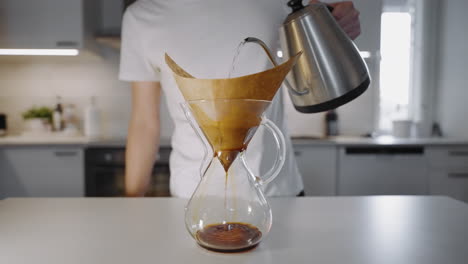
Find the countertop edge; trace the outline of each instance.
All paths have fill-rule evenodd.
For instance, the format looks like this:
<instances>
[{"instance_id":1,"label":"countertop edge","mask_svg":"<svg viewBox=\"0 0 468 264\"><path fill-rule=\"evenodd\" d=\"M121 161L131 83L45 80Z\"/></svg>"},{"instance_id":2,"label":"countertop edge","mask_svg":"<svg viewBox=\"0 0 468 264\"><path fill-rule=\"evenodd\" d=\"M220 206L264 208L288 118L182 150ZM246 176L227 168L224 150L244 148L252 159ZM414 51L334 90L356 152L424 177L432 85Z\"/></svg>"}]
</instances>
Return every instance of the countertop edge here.
<instances>
[{"instance_id":1,"label":"countertop edge","mask_svg":"<svg viewBox=\"0 0 468 264\"><path fill-rule=\"evenodd\" d=\"M336 138L311 139L303 138L293 138L291 139L294 146L455 146L468 146L468 139L444 138L410 138L402 139L385 137L381 138L338 137ZM126 143L126 139L89 139L82 137L71 138L37 139L15 137L13 138L5 137L0 139L0 148L11 147L39 147L43 146L66 147L81 147L85 148L102 147L116 148L125 147ZM164 138L160 140L160 147L171 147L171 138Z\"/></svg>"},{"instance_id":2,"label":"countertop edge","mask_svg":"<svg viewBox=\"0 0 468 264\"><path fill-rule=\"evenodd\" d=\"M395 138L337 138L315 139L292 138L293 145L301 145L305 146L309 145L328 146L394 146L442 146L465 145L468 145L468 139L437 138L407 138L403 139Z\"/></svg>"},{"instance_id":3,"label":"countertop edge","mask_svg":"<svg viewBox=\"0 0 468 264\"><path fill-rule=\"evenodd\" d=\"M44 146L61 147L74 147L91 148L95 147L112 148L124 148L126 145L126 139L89 139L82 137L75 137L77 138L53 139L36 139L38 140L27 138L29 139L13 138L0 138L0 148L23 147L40 147ZM166 138L160 140L160 147L171 147L171 140Z\"/></svg>"}]
</instances>

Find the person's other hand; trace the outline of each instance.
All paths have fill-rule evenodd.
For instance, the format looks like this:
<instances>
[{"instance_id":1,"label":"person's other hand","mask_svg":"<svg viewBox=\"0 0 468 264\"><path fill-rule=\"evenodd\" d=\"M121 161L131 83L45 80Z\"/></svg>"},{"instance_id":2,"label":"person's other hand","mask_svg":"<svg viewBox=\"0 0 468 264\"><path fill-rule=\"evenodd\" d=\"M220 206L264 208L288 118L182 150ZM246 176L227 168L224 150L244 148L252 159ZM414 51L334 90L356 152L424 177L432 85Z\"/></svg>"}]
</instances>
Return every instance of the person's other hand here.
<instances>
[{"instance_id":1,"label":"person's other hand","mask_svg":"<svg viewBox=\"0 0 468 264\"><path fill-rule=\"evenodd\" d=\"M353 40L357 38L360 35L361 31L359 16L359 12L354 6L353 1L346 1L342 2L339 2L327 4L335 9L332 12L332 14L347 35ZM320 1L315 0L311 0L310 3L317 3Z\"/></svg>"}]
</instances>

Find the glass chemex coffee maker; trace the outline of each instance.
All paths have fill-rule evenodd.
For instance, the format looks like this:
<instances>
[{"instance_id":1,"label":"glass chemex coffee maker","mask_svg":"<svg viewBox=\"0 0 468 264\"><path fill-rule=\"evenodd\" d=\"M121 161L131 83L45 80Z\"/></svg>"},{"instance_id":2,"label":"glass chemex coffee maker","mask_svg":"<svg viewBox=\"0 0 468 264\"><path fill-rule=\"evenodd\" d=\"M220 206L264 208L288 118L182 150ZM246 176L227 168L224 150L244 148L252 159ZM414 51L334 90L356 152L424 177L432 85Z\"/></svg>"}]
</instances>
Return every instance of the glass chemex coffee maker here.
<instances>
[{"instance_id":1,"label":"glass chemex coffee maker","mask_svg":"<svg viewBox=\"0 0 468 264\"><path fill-rule=\"evenodd\" d=\"M182 69L166 54L166 62L173 72L178 86L186 100L182 105L185 115L206 147L205 156L201 170L201 180L186 207L185 222L187 230L200 246L210 250L222 252L237 252L251 249L257 246L269 232L272 224L272 214L271 209L260 187L270 182L277 176L285 161L285 145L282 133L272 122L263 116L285 77L300 55L299 53L283 64L263 72L229 79L199 79L195 78ZM251 140L260 126L264 126L273 136L272 142L277 148L277 156L271 169L264 175L255 175L249 164L245 154Z\"/></svg>"}]
</instances>

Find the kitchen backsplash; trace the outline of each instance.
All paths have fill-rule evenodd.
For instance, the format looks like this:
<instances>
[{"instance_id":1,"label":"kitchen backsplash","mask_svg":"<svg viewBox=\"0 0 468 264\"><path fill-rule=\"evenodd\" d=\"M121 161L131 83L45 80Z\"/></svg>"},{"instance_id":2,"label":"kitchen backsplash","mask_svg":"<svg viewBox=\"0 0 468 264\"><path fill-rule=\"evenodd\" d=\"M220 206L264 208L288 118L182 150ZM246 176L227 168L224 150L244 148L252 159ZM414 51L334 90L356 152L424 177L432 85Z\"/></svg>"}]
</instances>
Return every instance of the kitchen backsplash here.
<instances>
[{"instance_id":1,"label":"kitchen backsplash","mask_svg":"<svg viewBox=\"0 0 468 264\"><path fill-rule=\"evenodd\" d=\"M128 98L123 96L96 96L96 105L101 109L102 133L107 137L124 137L126 134L126 125L129 119L130 105ZM44 106L53 107L56 103L56 96L0 96L0 112L5 112L8 116L8 126L9 134L20 134L23 128L23 120L20 114L32 106ZM77 118L79 119L79 127L82 128L83 109L89 101L89 98L85 96L73 97L64 96L62 99L63 105L70 104L75 105Z\"/></svg>"},{"instance_id":2,"label":"kitchen backsplash","mask_svg":"<svg viewBox=\"0 0 468 264\"><path fill-rule=\"evenodd\" d=\"M63 104L74 104L78 118L82 120L83 110L92 95L96 97L97 105L101 110L103 135L109 137L125 137L131 110L131 91L129 83L117 81L119 58L119 53L114 50L104 48L99 56L87 53L81 54L77 57L0 57L0 111L8 115L9 134L20 134L23 127L21 113L32 106L39 106L46 105L52 108L56 103L56 96L61 96ZM340 131L346 135L360 135L372 131L374 122L373 100L375 93L371 87L363 96L338 110ZM287 94L285 92L286 114L291 136L323 136L323 114L302 114L295 111ZM170 138L173 130L173 126L163 99L161 119L162 137Z\"/></svg>"},{"instance_id":3,"label":"kitchen backsplash","mask_svg":"<svg viewBox=\"0 0 468 264\"><path fill-rule=\"evenodd\" d=\"M81 54L77 57L0 57L0 112L8 114L8 128L10 134L20 134L23 127L21 113L32 106L44 106L54 107L56 103L56 96L62 96L62 104L75 104L77 117L82 121L84 108L88 103L91 96L95 96L97 105L101 109L102 129L103 135L107 137L125 137L127 133L127 128L131 110L131 91L129 83L117 81L119 57L118 52L108 49L103 49L100 57L89 53ZM172 123L168 115L165 103L162 108L161 120L162 124L162 137L169 137L172 133Z\"/></svg>"}]
</instances>

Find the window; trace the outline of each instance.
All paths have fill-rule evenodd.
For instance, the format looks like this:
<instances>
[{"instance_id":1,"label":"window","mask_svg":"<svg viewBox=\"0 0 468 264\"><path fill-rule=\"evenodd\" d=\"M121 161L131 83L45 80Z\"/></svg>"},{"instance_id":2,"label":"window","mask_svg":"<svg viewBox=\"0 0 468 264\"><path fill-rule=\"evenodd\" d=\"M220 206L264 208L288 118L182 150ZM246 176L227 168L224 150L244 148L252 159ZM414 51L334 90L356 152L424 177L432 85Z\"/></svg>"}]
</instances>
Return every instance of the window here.
<instances>
[{"instance_id":1,"label":"window","mask_svg":"<svg viewBox=\"0 0 468 264\"><path fill-rule=\"evenodd\" d=\"M381 52L380 75L379 110L378 126L379 130L386 132L390 131L392 127L392 120L397 119L412 119L412 102L414 98L412 98L411 73L412 59L412 14L408 11L384 11L381 17Z\"/></svg>"}]
</instances>

